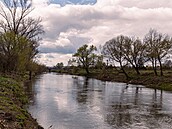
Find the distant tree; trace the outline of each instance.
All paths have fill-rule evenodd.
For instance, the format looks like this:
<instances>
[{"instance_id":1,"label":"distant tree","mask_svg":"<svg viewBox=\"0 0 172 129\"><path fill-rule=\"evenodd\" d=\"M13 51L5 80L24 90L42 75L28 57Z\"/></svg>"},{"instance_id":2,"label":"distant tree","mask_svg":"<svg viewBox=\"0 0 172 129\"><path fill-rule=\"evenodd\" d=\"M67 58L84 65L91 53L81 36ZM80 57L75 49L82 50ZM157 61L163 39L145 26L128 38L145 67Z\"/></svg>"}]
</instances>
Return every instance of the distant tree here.
<instances>
[{"instance_id":1,"label":"distant tree","mask_svg":"<svg viewBox=\"0 0 172 129\"><path fill-rule=\"evenodd\" d=\"M81 46L83 47L78 48L77 52L73 55L74 58L75 56L82 65L85 70L86 70L87 74L89 73L89 67L93 64L95 55L94 52L95 51L97 50L95 46L91 45L92 46L89 46L85 44L86 45Z\"/></svg>"},{"instance_id":2,"label":"distant tree","mask_svg":"<svg viewBox=\"0 0 172 129\"><path fill-rule=\"evenodd\" d=\"M117 62L118 63L119 63L121 69L125 75L128 80L129 77L126 71L125 72L125 68L124 68L127 63L127 60L126 60L124 52L123 47L126 41L126 38L128 41L128 38L122 35L120 36L118 36L106 42L104 46L103 47L103 52L102 50L103 55L111 60L113 60Z\"/></svg>"},{"instance_id":3,"label":"distant tree","mask_svg":"<svg viewBox=\"0 0 172 129\"><path fill-rule=\"evenodd\" d=\"M59 62L61 63L57 63L55 67L56 68L60 69L63 68L64 65L63 62Z\"/></svg>"},{"instance_id":4,"label":"distant tree","mask_svg":"<svg viewBox=\"0 0 172 129\"><path fill-rule=\"evenodd\" d=\"M125 39L124 45L123 46L123 50L125 57L125 58L131 65L135 70L137 74L140 74L139 69L139 68L144 66L144 60L145 44L144 46L140 39L136 38L131 38L126 36Z\"/></svg>"},{"instance_id":5,"label":"distant tree","mask_svg":"<svg viewBox=\"0 0 172 129\"><path fill-rule=\"evenodd\" d=\"M69 59L68 62L68 66L76 66L77 62L77 60L73 58L71 59Z\"/></svg>"},{"instance_id":6,"label":"distant tree","mask_svg":"<svg viewBox=\"0 0 172 129\"><path fill-rule=\"evenodd\" d=\"M163 76L162 63L163 58L166 57L166 56L172 47L172 40L168 35L160 33L153 29L150 29L149 33L145 36L144 40L146 47L146 53L152 63L152 66L154 70L155 75L159 75L157 73L157 62L159 63L161 72L161 76Z\"/></svg>"},{"instance_id":7,"label":"distant tree","mask_svg":"<svg viewBox=\"0 0 172 129\"><path fill-rule=\"evenodd\" d=\"M104 68L102 67L106 65L103 61L103 55L97 55L95 59L95 62L94 67L99 69Z\"/></svg>"},{"instance_id":8,"label":"distant tree","mask_svg":"<svg viewBox=\"0 0 172 129\"><path fill-rule=\"evenodd\" d=\"M38 64L36 61L30 61L27 66L27 70L29 71L29 80L33 79L32 78L34 72L34 76L36 74L39 74L46 71L47 69L45 65Z\"/></svg>"},{"instance_id":9,"label":"distant tree","mask_svg":"<svg viewBox=\"0 0 172 129\"><path fill-rule=\"evenodd\" d=\"M168 68L172 67L172 61L170 60L166 60L163 65L164 67Z\"/></svg>"}]
</instances>

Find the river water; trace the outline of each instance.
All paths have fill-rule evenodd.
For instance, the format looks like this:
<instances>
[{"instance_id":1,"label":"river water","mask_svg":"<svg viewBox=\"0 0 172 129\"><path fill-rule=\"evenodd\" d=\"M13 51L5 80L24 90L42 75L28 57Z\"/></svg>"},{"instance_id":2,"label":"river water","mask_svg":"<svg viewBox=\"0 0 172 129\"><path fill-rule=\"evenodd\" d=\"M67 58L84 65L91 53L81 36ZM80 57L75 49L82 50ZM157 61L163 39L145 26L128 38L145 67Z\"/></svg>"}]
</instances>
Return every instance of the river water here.
<instances>
[{"instance_id":1,"label":"river water","mask_svg":"<svg viewBox=\"0 0 172 129\"><path fill-rule=\"evenodd\" d=\"M31 86L26 90L29 90L30 99L31 101L28 110L37 121L41 125L46 129L172 129L172 93L146 88L142 86L134 85L127 85L123 83L106 82L94 79L83 77L68 75L61 75L54 73L47 73L39 76L33 81Z\"/></svg>"}]
</instances>

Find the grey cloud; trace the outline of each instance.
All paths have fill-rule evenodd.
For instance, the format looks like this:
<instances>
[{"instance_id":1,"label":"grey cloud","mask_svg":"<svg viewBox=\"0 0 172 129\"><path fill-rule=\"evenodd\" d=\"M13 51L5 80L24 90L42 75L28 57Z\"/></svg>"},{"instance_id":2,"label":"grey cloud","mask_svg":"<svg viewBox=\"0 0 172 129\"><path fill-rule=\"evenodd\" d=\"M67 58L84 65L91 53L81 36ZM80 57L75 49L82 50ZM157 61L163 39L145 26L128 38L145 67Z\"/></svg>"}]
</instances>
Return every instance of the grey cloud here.
<instances>
[{"instance_id":1,"label":"grey cloud","mask_svg":"<svg viewBox=\"0 0 172 129\"><path fill-rule=\"evenodd\" d=\"M46 55L47 58L56 58L54 56L50 55Z\"/></svg>"},{"instance_id":2,"label":"grey cloud","mask_svg":"<svg viewBox=\"0 0 172 129\"><path fill-rule=\"evenodd\" d=\"M158 8L162 7L167 8L172 8L172 1L170 0L143 0L145 1L137 0L120 0L119 3L119 5L126 7L132 8L130 7L136 7L145 9L154 8Z\"/></svg>"},{"instance_id":3,"label":"grey cloud","mask_svg":"<svg viewBox=\"0 0 172 129\"><path fill-rule=\"evenodd\" d=\"M90 39L82 37L77 37L71 36L68 38L70 42L70 44L64 46L56 45L49 45L51 46L45 45L41 45L39 48L40 53L54 53L67 54L71 54L75 53L77 49L81 46L90 42Z\"/></svg>"},{"instance_id":4,"label":"grey cloud","mask_svg":"<svg viewBox=\"0 0 172 129\"><path fill-rule=\"evenodd\" d=\"M63 7L57 7L53 5L48 5L42 9L38 10L40 15L44 18L42 23L45 28L46 33L43 37L43 42L49 42L49 44L43 43L39 48L40 52L48 54L51 53L72 54L76 52L77 48L84 44L89 43L92 38L92 44L99 46L100 44L102 45L108 40L120 34L143 37L147 33L150 28L154 28L164 33L172 34L171 28L172 26L171 20L172 20L172 0L143 0L145 1L137 0L114 0L117 1L114 5L109 4L114 2L111 0L98 0L101 5L92 5L94 6L88 5L67 5ZM57 41L61 35L62 32L70 42L70 44L64 45L60 45ZM78 32L73 34L69 34L69 31L73 29ZM105 5L101 3L105 3Z\"/></svg>"},{"instance_id":5,"label":"grey cloud","mask_svg":"<svg viewBox=\"0 0 172 129\"><path fill-rule=\"evenodd\" d=\"M76 49L74 48L76 47L71 46L73 47L69 46L64 46L66 47L58 46L50 47L44 46L40 46L39 50L40 50L41 53L54 53L67 54L74 53Z\"/></svg>"},{"instance_id":6,"label":"grey cloud","mask_svg":"<svg viewBox=\"0 0 172 129\"><path fill-rule=\"evenodd\" d=\"M43 24L45 25L45 29L46 33L44 36L44 38L55 39L58 37L61 32L65 32L70 29L84 30L88 30L95 26L99 24L101 24L102 20L107 20L120 19L122 13L120 9L116 9L113 11L107 13L102 10L100 10L96 9L92 6L88 7L83 7L81 10L81 7L68 7L69 8L70 12L65 15L61 14L63 13L58 13L59 10L58 8L54 8L55 12L53 13L51 13L44 17ZM68 8L66 7L64 7L64 8ZM56 11L57 13L55 13ZM63 11L63 8L62 9Z\"/></svg>"}]
</instances>

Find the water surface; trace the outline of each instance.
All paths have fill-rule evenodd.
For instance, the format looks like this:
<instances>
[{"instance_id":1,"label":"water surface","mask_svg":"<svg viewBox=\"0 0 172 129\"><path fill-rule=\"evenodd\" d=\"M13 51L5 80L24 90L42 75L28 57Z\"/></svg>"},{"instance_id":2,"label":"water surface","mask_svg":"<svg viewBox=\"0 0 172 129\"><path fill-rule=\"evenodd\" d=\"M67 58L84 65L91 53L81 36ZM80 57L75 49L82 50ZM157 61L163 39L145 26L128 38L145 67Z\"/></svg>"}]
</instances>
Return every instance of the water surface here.
<instances>
[{"instance_id":1,"label":"water surface","mask_svg":"<svg viewBox=\"0 0 172 129\"><path fill-rule=\"evenodd\" d=\"M38 76L36 80L32 82L32 86L27 90L30 90L30 94L31 102L28 109L34 118L36 118L40 125L41 125L46 129L50 128L53 129L139 129L172 129L172 93L164 92L143 87L144 86L128 85L128 86L124 83L104 82L99 80L76 76L68 75L61 75L53 73L48 73Z\"/></svg>"}]
</instances>

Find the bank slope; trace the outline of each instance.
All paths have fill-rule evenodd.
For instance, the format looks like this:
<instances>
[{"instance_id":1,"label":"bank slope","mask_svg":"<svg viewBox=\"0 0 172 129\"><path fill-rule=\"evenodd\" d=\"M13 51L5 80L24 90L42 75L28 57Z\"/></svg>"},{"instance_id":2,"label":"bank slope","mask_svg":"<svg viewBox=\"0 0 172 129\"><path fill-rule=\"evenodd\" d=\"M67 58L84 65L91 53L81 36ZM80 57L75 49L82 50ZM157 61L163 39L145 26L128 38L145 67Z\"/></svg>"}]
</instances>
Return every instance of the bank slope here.
<instances>
[{"instance_id":1,"label":"bank slope","mask_svg":"<svg viewBox=\"0 0 172 129\"><path fill-rule=\"evenodd\" d=\"M34 120L24 107L24 106L28 101L27 97L24 91L24 88L21 82L18 82L13 79L0 76L0 129L39 129L43 128L41 127L37 124L36 120Z\"/></svg>"}]
</instances>

